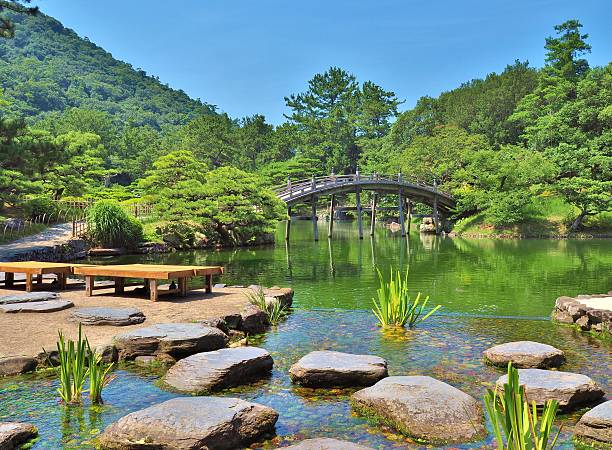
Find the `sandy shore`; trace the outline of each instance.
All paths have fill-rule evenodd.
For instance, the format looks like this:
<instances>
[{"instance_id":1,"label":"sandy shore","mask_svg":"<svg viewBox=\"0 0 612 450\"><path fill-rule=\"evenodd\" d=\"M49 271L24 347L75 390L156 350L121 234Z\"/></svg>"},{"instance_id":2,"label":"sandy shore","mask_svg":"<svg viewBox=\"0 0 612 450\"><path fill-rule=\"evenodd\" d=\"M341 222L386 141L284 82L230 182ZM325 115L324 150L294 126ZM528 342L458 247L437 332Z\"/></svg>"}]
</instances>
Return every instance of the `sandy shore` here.
<instances>
[{"instance_id":1,"label":"sandy shore","mask_svg":"<svg viewBox=\"0 0 612 450\"><path fill-rule=\"evenodd\" d=\"M141 324L121 327L111 326L84 326L83 330L93 346L110 344L115 335L128 330L158 323L177 322L192 322L240 312L248 303L244 288L215 288L212 293L206 294L203 289L190 291L187 297L183 298L175 296L161 296L159 301L153 302L127 288L125 294L115 295L112 289L97 290L93 297L86 297L82 284L60 292L61 298L72 301L76 307L61 311L48 313L25 313L9 314L0 312L0 358L8 356L35 356L44 349L51 350L56 348L58 330L62 330L68 337L76 338L78 331L78 324L69 320L70 314L75 308L96 306L119 307L133 307L143 312L147 319ZM0 296L18 293L16 289L0 289ZM45 290L44 286L36 290Z\"/></svg>"}]
</instances>

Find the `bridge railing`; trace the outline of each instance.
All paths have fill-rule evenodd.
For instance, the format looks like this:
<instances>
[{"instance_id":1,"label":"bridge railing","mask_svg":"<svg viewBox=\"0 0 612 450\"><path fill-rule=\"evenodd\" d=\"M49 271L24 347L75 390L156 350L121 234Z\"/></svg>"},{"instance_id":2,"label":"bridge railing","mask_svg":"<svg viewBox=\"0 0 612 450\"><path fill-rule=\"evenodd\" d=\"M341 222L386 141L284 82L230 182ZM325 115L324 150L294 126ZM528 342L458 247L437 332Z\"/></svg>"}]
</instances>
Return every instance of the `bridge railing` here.
<instances>
[{"instance_id":1,"label":"bridge railing","mask_svg":"<svg viewBox=\"0 0 612 450\"><path fill-rule=\"evenodd\" d=\"M406 177L400 174L394 176L375 174L351 174L347 175L331 175L315 177L296 181L289 180L286 185L273 188L273 190L280 198L298 196L323 189L340 186L344 184L369 182L369 181L402 185L415 185L432 191L436 191L440 194L452 198L451 194L439 190L435 187L416 178L410 177Z\"/></svg>"}]
</instances>

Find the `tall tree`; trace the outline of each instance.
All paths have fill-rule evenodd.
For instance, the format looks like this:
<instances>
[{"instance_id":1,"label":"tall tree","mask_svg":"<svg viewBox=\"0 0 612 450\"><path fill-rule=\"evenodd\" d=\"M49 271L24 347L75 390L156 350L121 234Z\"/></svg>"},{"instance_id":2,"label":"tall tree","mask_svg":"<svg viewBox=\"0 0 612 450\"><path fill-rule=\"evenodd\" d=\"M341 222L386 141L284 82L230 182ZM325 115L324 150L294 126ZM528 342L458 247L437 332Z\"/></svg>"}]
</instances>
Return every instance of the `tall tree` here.
<instances>
[{"instance_id":1,"label":"tall tree","mask_svg":"<svg viewBox=\"0 0 612 450\"><path fill-rule=\"evenodd\" d=\"M589 65L587 60L578 57L591 52L591 46L585 41L588 37L588 34L581 34L580 30L583 26L578 20L572 19L554 27L555 30L559 36L555 38L551 37L546 38L546 42L545 47L547 51L546 60L549 69L553 69L559 75L567 79L572 79L583 76L588 70Z\"/></svg>"}]
</instances>

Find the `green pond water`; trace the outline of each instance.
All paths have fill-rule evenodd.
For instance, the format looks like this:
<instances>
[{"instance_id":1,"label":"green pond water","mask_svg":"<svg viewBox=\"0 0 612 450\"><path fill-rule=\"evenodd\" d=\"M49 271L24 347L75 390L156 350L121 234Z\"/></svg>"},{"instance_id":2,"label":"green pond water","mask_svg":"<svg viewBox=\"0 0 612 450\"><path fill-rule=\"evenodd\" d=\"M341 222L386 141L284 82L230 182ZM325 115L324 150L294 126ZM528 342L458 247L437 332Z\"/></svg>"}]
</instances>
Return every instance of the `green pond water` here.
<instances>
[{"instance_id":1,"label":"green pond water","mask_svg":"<svg viewBox=\"0 0 612 450\"><path fill-rule=\"evenodd\" d=\"M552 324L548 318L557 296L606 292L612 289L612 240L555 241L551 240L468 240L420 236L414 232L407 241L381 227L373 239L358 240L354 223L338 223L332 241L313 242L309 222L298 222L293 226L291 244L286 246L279 226L276 246L236 250L184 252L164 255L129 256L105 261L205 264L219 264L227 267L223 283L292 286L295 290L294 309L287 319L256 342L271 352L276 365L271 376L246 387L227 390L218 395L236 396L274 407L280 414L275 435L253 447L273 448L307 438L327 436L363 443L374 448L425 448L352 412L349 402L351 390L312 390L293 387L287 374L290 365L309 351L325 349L378 355L388 360L390 375L429 375L456 386L479 399L504 371L482 364L482 352L491 345L514 340L533 340L551 344L565 351L568 362L562 369L590 375L612 397L612 362L610 345L567 327ZM40 436L32 448L93 448L95 436L107 425L128 413L176 396L155 386L157 375L125 366L104 392L106 404L101 407L66 407L59 405L54 377L35 375L0 380L0 420L27 421L39 426ZM388 274L389 268L409 267L412 290L429 294L432 303L444 305L442 310L411 332L389 334L381 332L370 309L377 283L376 266ZM564 427L560 448L573 448L570 429L585 409L561 417ZM485 440L451 448L493 448L492 436Z\"/></svg>"}]
</instances>

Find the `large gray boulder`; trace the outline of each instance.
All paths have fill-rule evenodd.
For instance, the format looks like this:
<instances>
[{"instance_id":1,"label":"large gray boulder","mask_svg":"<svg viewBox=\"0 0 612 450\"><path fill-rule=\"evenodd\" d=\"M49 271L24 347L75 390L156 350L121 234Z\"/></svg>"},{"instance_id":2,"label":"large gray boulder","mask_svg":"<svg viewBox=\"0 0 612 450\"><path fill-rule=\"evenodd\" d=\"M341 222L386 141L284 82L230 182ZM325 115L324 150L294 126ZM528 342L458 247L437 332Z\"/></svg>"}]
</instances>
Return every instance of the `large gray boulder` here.
<instances>
[{"instance_id":1,"label":"large gray boulder","mask_svg":"<svg viewBox=\"0 0 612 450\"><path fill-rule=\"evenodd\" d=\"M21 446L37 436L38 432L36 427L28 423L10 422L0 422L0 449L5 450L12 450L20 448Z\"/></svg>"},{"instance_id":2,"label":"large gray boulder","mask_svg":"<svg viewBox=\"0 0 612 450\"><path fill-rule=\"evenodd\" d=\"M598 400L604 395L604 391L590 378L584 375L574 373L558 371L551 371L539 369L518 369L520 384L525 386L525 393L529 402L535 401L537 406L544 406L547 400L557 400L561 408L570 408L582 404L593 402ZM503 389L503 385L507 382L507 374L497 380L496 384L498 389Z\"/></svg>"},{"instance_id":3,"label":"large gray boulder","mask_svg":"<svg viewBox=\"0 0 612 450\"><path fill-rule=\"evenodd\" d=\"M71 301L67 300L56 299L56 300L35 301L19 303L12 303L0 305L0 311L7 313L47 313L59 311L73 307L74 305Z\"/></svg>"},{"instance_id":4,"label":"large gray boulder","mask_svg":"<svg viewBox=\"0 0 612 450\"><path fill-rule=\"evenodd\" d=\"M249 335L260 334L266 331L266 330L270 325L269 319L267 313L263 311L254 305L247 305L241 312L241 316L240 329Z\"/></svg>"},{"instance_id":5,"label":"large gray boulder","mask_svg":"<svg viewBox=\"0 0 612 450\"><path fill-rule=\"evenodd\" d=\"M71 313L70 320L85 325L100 325L123 326L138 324L145 321L145 316L140 310L133 308L94 307L88 307L86 308L78 308Z\"/></svg>"},{"instance_id":6,"label":"large gray boulder","mask_svg":"<svg viewBox=\"0 0 612 450\"><path fill-rule=\"evenodd\" d=\"M255 347L236 347L195 354L179 361L169 369L164 378L164 382L172 388L182 392L201 394L217 389L244 384L271 371L273 366L273 359L266 350Z\"/></svg>"},{"instance_id":7,"label":"large gray boulder","mask_svg":"<svg viewBox=\"0 0 612 450\"><path fill-rule=\"evenodd\" d=\"M278 418L278 413L269 407L235 398L203 397L186 397L173 399L127 415L106 428L99 438L99 443L103 449L228 449L243 448L265 433L272 431Z\"/></svg>"},{"instance_id":8,"label":"large gray boulder","mask_svg":"<svg viewBox=\"0 0 612 450\"><path fill-rule=\"evenodd\" d=\"M352 405L360 412L378 419L382 422L388 423L407 436L432 444L440 444L466 442L480 439L486 434L483 413L479 402L469 395L443 382L427 376L391 376L383 379L373 386L358 391L352 395Z\"/></svg>"},{"instance_id":9,"label":"large gray boulder","mask_svg":"<svg viewBox=\"0 0 612 450\"><path fill-rule=\"evenodd\" d=\"M309 387L352 386L370 386L388 375L387 362L379 356L350 354L333 351L315 351L306 355L290 368L290 375L293 382Z\"/></svg>"},{"instance_id":10,"label":"large gray boulder","mask_svg":"<svg viewBox=\"0 0 612 450\"><path fill-rule=\"evenodd\" d=\"M369 447L367 447L346 441L339 440L331 438L317 438L313 439L308 439L287 447L282 447L282 449L293 450L373 450Z\"/></svg>"},{"instance_id":11,"label":"large gray boulder","mask_svg":"<svg viewBox=\"0 0 612 450\"><path fill-rule=\"evenodd\" d=\"M0 357L0 377L5 376L9 376L21 374L25 373L30 372L36 369L38 363L36 359L32 357L22 356L9 356L7 357Z\"/></svg>"},{"instance_id":12,"label":"large gray boulder","mask_svg":"<svg viewBox=\"0 0 612 450\"><path fill-rule=\"evenodd\" d=\"M595 447L608 448L612 448L612 399L597 406L589 411L581 417L574 430L575 435L578 441L588 444Z\"/></svg>"},{"instance_id":13,"label":"large gray boulder","mask_svg":"<svg viewBox=\"0 0 612 450\"><path fill-rule=\"evenodd\" d=\"M115 343L121 359L132 359L139 356L166 354L179 358L202 352L215 350L225 347L228 338L222 331L217 328L205 326L197 323L164 323L128 331L115 336Z\"/></svg>"},{"instance_id":14,"label":"large gray boulder","mask_svg":"<svg viewBox=\"0 0 612 450\"><path fill-rule=\"evenodd\" d=\"M50 300L55 300L60 297L59 293L53 292L39 291L37 292L23 293L0 296L0 305L4 305L8 304L17 303L38 302Z\"/></svg>"},{"instance_id":15,"label":"large gray boulder","mask_svg":"<svg viewBox=\"0 0 612 450\"><path fill-rule=\"evenodd\" d=\"M550 345L529 341L519 341L501 344L491 347L484 352L484 356L486 361L496 366L506 367L511 361L516 368L545 368L558 367L565 362L565 357L564 352Z\"/></svg>"}]
</instances>

